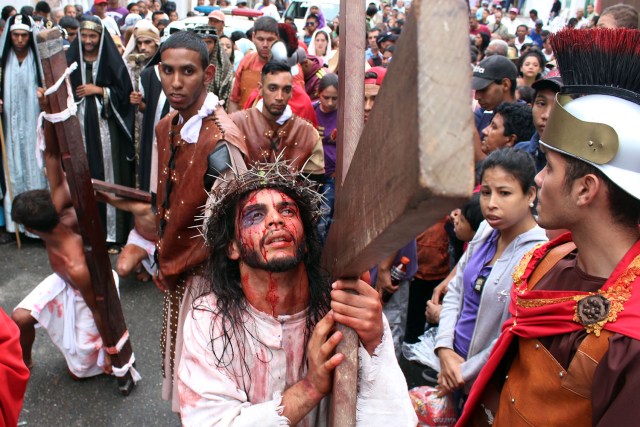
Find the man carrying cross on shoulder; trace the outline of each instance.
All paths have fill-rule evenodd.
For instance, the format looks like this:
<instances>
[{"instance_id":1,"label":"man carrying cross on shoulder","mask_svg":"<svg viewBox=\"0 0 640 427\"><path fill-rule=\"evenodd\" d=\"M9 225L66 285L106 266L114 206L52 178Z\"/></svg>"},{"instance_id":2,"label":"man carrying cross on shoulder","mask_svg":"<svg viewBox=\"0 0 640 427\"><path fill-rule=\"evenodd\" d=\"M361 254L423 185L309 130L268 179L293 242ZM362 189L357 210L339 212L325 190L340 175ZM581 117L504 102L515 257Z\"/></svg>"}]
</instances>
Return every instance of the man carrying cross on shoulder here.
<instances>
[{"instance_id":1,"label":"man carrying cross on shoulder","mask_svg":"<svg viewBox=\"0 0 640 427\"><path fill-rule=\"evenodd\" d=\"M61 165L59 147L48 142L45 153L45 164L51 191L43 190L27 191L16 196L11 212L13 221L23 225L30 232L35 234L45 242L50 264L54 273L41 282L14 310L12 318L20 328L20 339L25 365L32 367L31 351L35 336L35 325L39 324L46 329L55 345L60 349L66 358L70 375L75 378L83 378L111 372L111 365L108 355L103 351L101 337L105 336L105 325L97 308L96 298L85 256L83 240L78 227L78 220L73 205L67 181ZM56 141L52 124L45 120L45 136L47 141ZM38 88L38 96L43 110L50 112L43 89ZM114 280L117 287L118 279L114 272Z\"/></svg>"},{"instance_id":2,"label":"man carrying cross on shoulder","mask_svg":"<svg viewBox=\"0 0 640 427\"><path fill-rule=\"evenodd\" d=\"M330 285L319 266L320 246L316 230L321 196L315 191L311 182L298 173L291 173L287 162L258 165L210 195L211 215L206 225L206 239L210 250L209 289L195 301L184 325L184 345L177 377L183 425L233 424L270 426L291 425L309 426L328 425L328 403L334 370L345 356L333 353L343 334L333 331L336 321L351 327L358 333L360 369L357 412L358 426L415 426L416 417L408 397L406 382L395 358L389 327L382 313L378 292L361 280L340 280Z\"/></svg>"}]
</instances>

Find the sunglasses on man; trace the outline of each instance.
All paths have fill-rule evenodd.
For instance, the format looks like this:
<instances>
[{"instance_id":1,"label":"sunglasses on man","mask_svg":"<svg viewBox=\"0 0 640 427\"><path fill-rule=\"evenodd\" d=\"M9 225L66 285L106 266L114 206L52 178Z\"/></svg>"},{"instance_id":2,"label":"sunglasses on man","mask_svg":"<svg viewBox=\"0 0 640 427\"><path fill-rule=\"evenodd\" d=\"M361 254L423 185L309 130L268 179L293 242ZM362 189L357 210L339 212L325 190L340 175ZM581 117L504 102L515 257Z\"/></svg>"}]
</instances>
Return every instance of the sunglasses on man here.
<instances>
[{"instance_id":1,"label":"sunglasses on man","mask_svg":"<svg viewBox=\"0 0 640 427\"><path fill-rule=\"evenodd\" d=\"M305 27L315 27L317 25L316 22L312 21L308 21L310 22L306 22Z\"/></svg>"}]
</instances>

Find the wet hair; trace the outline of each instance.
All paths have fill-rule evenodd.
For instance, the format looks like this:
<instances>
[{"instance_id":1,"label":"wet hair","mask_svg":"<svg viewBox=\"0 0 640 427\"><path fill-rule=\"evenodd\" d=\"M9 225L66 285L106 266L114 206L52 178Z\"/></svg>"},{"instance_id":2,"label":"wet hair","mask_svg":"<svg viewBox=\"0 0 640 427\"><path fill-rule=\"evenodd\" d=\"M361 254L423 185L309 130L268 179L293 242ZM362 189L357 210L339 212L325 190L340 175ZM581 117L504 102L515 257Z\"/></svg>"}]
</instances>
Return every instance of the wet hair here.
<instances>
[{"instance_id":1,"label":"wet hair","mask_svg":"<svg viewBox=\"0 0 640 427\"><path fill-rule=\"evenodd\" d=\"M58 25L62 28L66 29L69 28L74 29L78 29L80 25L79 21L76 19L65 15L59 20Z\"/></svg>"},{"instance_id":2,"label":"wet hair","mask_svg":"<svg viewBox=\"0 0 640 427\"><path fill-rule=\"evenodd\" d=\"M473 230L476 232L480 224L484 219L481 209L480 204L480 193L479 192L472 194L472 196L465 204L461 209L461 213L465 218L470 225Z\"/></svg>"},{"instance_id":3,"label":"wet hair","mask_svg":"<svg viewBox=\"0 0 640 427\"><path fill-rule=\"evenodd\" d=\"M535 164L530 154L522 150L509 147L494 151L485 158L481 166L480 181L482 181L485 171L492 168L500 167L519 181L524 194L532 187L536 187L534 179L536 174Z\"/></svg>"},{"instance_id":4,"label":"wet hair","mask_svg":"<svg viewBox=\"0 0 640 427\"><path fill-rule=\"evenodd\" d=\"M605 9L600 15L600 17L607 15L612 16L616 23L619 28L638 29L639 21L639 17L638 12L633 6L625 4L616 4Z\"/></svg>"},{"instance_id":5,"label":"wet hair","mask_svg":"<svg viewBox=\"0 0 640 427\"><path fill-rule=\"evenodd\" d=\"M270 61L264 65L261 72L261 78L263 82L266 76L270 74L277 74L282 72L286 72L291 74L291 69L289 65L283 62L277 61Z\"/></svg>"},{"instance_id":6,"label":"wet hair","mask_svg":"<svg viewBox=\"0 0 640 427\"><path fill-rule=\"evenodd\" d=\"M530 139L535 131L533 120L531 107L527 105L518 103L502 103L495 109L495 114L500 114L503 120L504 126L504 136L508 136L514 134L516 135L516 142L525 141L530 140Z\"/></svg>"},{"instance_id":7,"label":"wet hair","mask_svg":"<svg viewBox=\"0 0 640 427\"><path fill-rule=\"evenodd\" d=\"M159 53L161 58L164 52L169 49L186 49L198 53L203 70L207 68L209 64L208 53L206 45L202 39L194 33L190 31L180 31L173 34L161 45Z\"/></svg>"},{"instance_id":8,"label":"wet hair","mask_svg":"<svg viewBox=\"0 0 640 427\"><path fill-rule=\"evenodd\" d=\"M614 219L626 226L633 227L637 227L640 217L640 201L623 190L610 179L594 166L583 161L567 155L559 153L566 163L565 172L564 189L568 193L574 181L588 174L593 174L603 181L604 186L607 190L609 206L610 211Z\"/></svg>"},{"instance_id":9,"label":"wet hair","mask_svg":"<svg viewBox=\"0 0 640 427\"><path fill-rule=\"evenodd\" d=\"M322 92L323 91L329 87L335 87L337 91L339 87L339 84L338 75L333 73L328 73L320 79L320 80L318 88L318 93Z\"/></svg>"},{"instance_id":10,"label":"wet hair","mask_svg":"<svg viewBox=\"0 0 640 427\"><path fill-rule=\"evenodd\" d=\"M278 23L274 18L266 16L262 16L256 20L253 28L254 32L261 31L271 33L278 35Z\"/></svg>"},{"instance_id":11,"label":"wet hair","mask_svg":"<svg viewBox=\"0 0 640 427\"><path fill-rule=\"evenodd\" d=\"M24 226L40 232L51 232L58 224L60 219L52 200L50 192L46 190L31 190L17 195L13 201L11 213L11 217L13 221Z\"/></svg>"},{"instance_id":12,"label":"wet hair","mask_svg":"<svg viewBox=\"0 0 640 427\"><path fill-rule=\"evenodd\" d=\"M211 217L207 223L206 241L210 249L208 263L209 287L204 293L213 293L217 299L214 309L194 302L194 309L209 310L213 315L210 346L217 367L227 369L230 375L242 378L245 373L251 378L252 368L247 362L245 352L250 351L250 345L244 341L246 336L250 336L254 343L267 349L266 360L259 359L264 363L270 363L270 353L267 346L255 333L255 328L246 322L247 302L241 283L239 262L228 257L228 246L237 236L236 223L237 211L254 191L248 191L230 196L225 209L215 217ZM306 268L309 285L309 306L306 320L304 349L306 354L306 345L315 325L330 309L330 289L328 276L319 264L322 248L316 229L316 218L313 213L314 209L310 200L300 196L292 189L275 185L272 188L292 198L297 203L304 230L306 251L302 261ZM243 372L234 372L232 362L240 358ZM217 335L212 334L214 324L221 329ZM235 341L241 343L236 346Z\"/></svg>"}]
</instances>

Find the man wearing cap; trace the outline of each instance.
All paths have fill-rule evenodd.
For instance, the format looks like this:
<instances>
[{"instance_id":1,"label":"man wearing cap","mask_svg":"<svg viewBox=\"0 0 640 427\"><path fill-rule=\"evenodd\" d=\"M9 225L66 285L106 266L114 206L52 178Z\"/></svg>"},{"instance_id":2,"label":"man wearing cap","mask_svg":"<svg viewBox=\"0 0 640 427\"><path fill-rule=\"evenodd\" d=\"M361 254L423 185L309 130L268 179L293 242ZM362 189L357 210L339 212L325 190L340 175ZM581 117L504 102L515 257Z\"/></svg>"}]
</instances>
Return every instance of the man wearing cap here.
<instances>
[{"instance_id":1,"label":"man wearing cap","mask_svg":"<svg viewBox=\"0 0 640 427\"><path fill-rule=\"evenodd\" d=\"M0 48L0 68L2 72L0 76L0 108L4 130L8 168L0 179L3 191L0 199L3 199L7 232L15 232L15 227L10 218L12 199L9 194L8 187L4 181L6 176L11 180L13 196L26 191L46 188L47 184L46 178L38 166L36 151L36 140L37 118L40 111L36 96L36 88L41 85L33 29L34 24L31 18L25 15L17 14L8 19L3 39L4 43ZM8 235L5 239L10 240Z\"/></svg>"},{"instance_id":2,"label":"man wearing cap","mask_svg":"<svg viewBox=\"0 0 640 427\"><path fill-rule=\"evenodd\" d=\"M540 147L540 138L543 133L547 123L551 109L555 102L555 97L562 87L562 79L558 76L537 80L532 86L535 91L534 102L532 108L533 121L536 131L529 141L523 141L516 144L516 148L521 149L530 153L535 161L536 169L539 173L543 169L546 164L546 157Z\"/></svg>"},{"instance_id":3,"label":"man wearing cap","mask_svg":"<svg viewBox=\"0 0 640 427\"><path fill-rule=\"evenodd\" d=\"M476 132L474 136L474 151L476 161L482 160L485 156L482 152L480 142L480 137L482 130L488 126L493 118L493 110L499 105L504 102L515 102L516 81L518 72L516 66L510 60L503 56L498 55L494 55L484 59L477 65L473 68L472 88L475 92L475 98L478 102L479 106L474 113Z\"/></svg>"},{"instance_id":4,"label":"man wearing cap","mask_svg":"<svg viewBox=\"0 0 640 427\"><path fill-rule=\"evenodd\" d=\"M255 21L252 40L256 47L256 51L249 53L243 57L235 73L235 79L230 99L229 112L237 111L243 108L252 91L257 87L260 80L262 67L268 62L271 56L271 47L278 39L278 24L276 20L270 17L261 17Z\"/></svg>"},{"instance_id":5,"label":"man wearing cap","mask_svg":"<svg viewBox=\"0 0 640 427\"><path fill-rule=\"evenodd\" d=\"M217 35L224 35L225 17L224 13L220 10L215 10L210 12L208 16L208 21L209 25L215 28Z\"/></svg>"},{"instance_id":6,"label":"man wearing cap","mask_svg":"<svg viewBox=\"0 0 640 427\"><path fill-rule=\"evenodd\" d=\"M585 425L602 426L634 426L638 423L637 394L640 383L640 231L637 224L640 207L640 146L637 128L640 117L636 83L627 83L628 72L635 73L640 64L633 32L590 30L571 30L555 34L552 44L563 73L564 87L555 102L540 142L546 155L548 165L535 177L538 188L538 224L549 230L566 229L571 231L529 252L515 269L510 311L513 317L506 322L490 357L472 389L459 425L486 425L487 421L497 427L518 425L541 426Z\"/></svg>"},{"instance_id":7,"label":"man wearing cap","mask_svg":"<svg viewBox=\"0 0 640 427\"><path fill-rule=\"evenodd\" d=\"M92 15L97 17L101 19L103 27L108 30L109 34L121 35L118 23L116 21L113 17L108 15L106 11L107 11L108 0L94 0L94 5Z\"/></svg>"},{"instance_id":8,"label":"man wearing cap","mask_svg":"<svg viewBox=\"0 0 640 427\"><path fill-rule=\"evenodd\" d=\"M134 126L134 109L130 102L130 96L133 89L127 68L115 44L99 18L95 16L87 16L80 25L80 35L67 50L67 64L77 63L78 67L70 76L71 85L78 108L77 114L82 130L82 134L86 149L91 177L108 182L133 187L135 183L134 170L135 152L133 140ZM130 217L124 213L100 204L101 223L106 230L107 241L113 243L124 243L130 230Z\"/></svg>"},{"instance_id":9,"label":"man wearing cap","mask_svg":"<svg viewBox=\"0 0 640 427\"><path fill-rule=\"evenodd\" d=\"M508 16L505 18L504 23L508 30L509 34L515 35L518 26L522 23L518 17L519 11L517 7L513 7L509 9Z\"/></svg>"},{"instance_id":10,"label":"man wearing cap","mask_svg":"<svg viewBox=\"0 0 640 427\"><path fill-rule=\"evenodd\" d=\"M292 109L289 105L293 92L294 83L289 65L280 62L272 61L264 65L261 74L261 81L258 85L259 94L262 98L255 107L236 112L229 116L239 128L248 148L248 163L275 161L279 156L290 161L292 166L308 174L313 175L315 179L321 180L324 173L324 155L322 141L313 124L293 113Z\"/></svg>"}]
</instances>

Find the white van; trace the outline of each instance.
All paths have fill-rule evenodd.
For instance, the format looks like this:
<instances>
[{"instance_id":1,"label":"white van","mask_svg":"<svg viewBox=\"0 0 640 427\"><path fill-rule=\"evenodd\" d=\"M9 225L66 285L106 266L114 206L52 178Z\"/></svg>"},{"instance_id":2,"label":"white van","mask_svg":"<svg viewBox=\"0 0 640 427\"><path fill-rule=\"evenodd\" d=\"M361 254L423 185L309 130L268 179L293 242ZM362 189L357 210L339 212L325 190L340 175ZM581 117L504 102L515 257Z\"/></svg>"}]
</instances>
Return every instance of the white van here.
<instances>
[{"instance_id":1,"label":"white van","mask_svg":"<svg viewBox=\"0 0 640 427\"><path fill-rule=\"evenodd\" d=\"M290 3L281 20L283 23L285 18L293 18L295 24L299 32L304 29L305 21L305 16L311 2L319 5L327 23L331 23L335 17L339 14L340 8L340 0L320 0L316 1L302 0L292 0Z\"/></svg>"}]
</instances>

